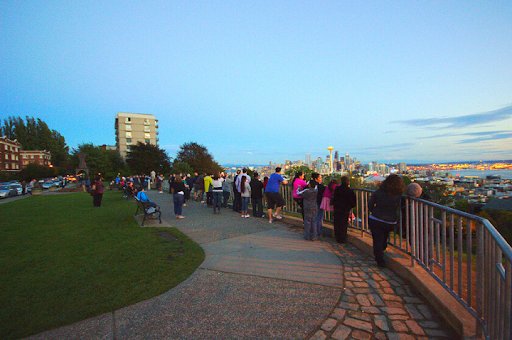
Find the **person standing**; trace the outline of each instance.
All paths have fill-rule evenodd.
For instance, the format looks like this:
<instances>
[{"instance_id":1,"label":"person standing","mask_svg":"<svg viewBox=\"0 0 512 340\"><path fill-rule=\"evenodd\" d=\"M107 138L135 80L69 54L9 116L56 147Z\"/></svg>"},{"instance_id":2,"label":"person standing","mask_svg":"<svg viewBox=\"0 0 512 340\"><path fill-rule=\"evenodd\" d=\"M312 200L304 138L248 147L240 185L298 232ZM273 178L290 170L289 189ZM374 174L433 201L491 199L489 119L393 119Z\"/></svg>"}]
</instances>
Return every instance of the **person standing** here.
<instances>
[{"instance_id":1,"label":"person standing","mask_svg":"<svg viewBox=\"0 0 512 340\"><path fill-rule=\"evenodd\" d=\"M171 190L173 194L174 211L176 218L177 219L181 219L185 218L182 211L183 208L185 191L186 189L183 180L180 176L177 176L172 184Z\"/></svg>"},{"instance_id":2,"label":"person standing","mask_svg":"<svg viewBox=\"0 0 512 340\"><path fill-rule=\"evenodd\" d=\"M316 218L318 209L317 202L317 184L315 180L311 180L307 186L303 189L297 189L297 196L300 196L303 200L304 220L304 239L313 241L317 240L316 225Z\"/></svg>"},{"instance_id":3,"label":"person standing","mask_svg":"<svg viewBox=\"0 0 512 340\"><path fill-rule=\"evenodd\" d=\"M224 175L224 181L222 186L223 190L223 207L226 208L228 207L228 201L230 197L233 184L233 182L230 177L230 175Z\"/></svg>"},{"instance_id":4,"label":"person standing","mask_svg":"<svg viewBox=\"0 0 512 340\"><path fill-rule=\"evenodd\" d=\"M385 267L385 263L383 254L387 244L389 233L393 230L397 223L398 219L401 196L404 191L405 187L404 183L401 177L395 174L391 174L383 181L378 190L373 192L368 202L368 207L371 214L368 219L369 225L372 235L374 256L378 266Z\"/></svg>"},{"instance_id":5,"label":"person standing","mask_svg":"<svg viewBox=\"0 0 512 340\"><path fill-rule=\"evenodd\" d=\"M103 192L104 194L104 187L100 174L96 175L93 183L91 189L92 194L93 198L93 206L96 207L101 207Z\"/></svg>"},{"instance_id":6,"label":"person standing","mask_svg":"<svg viewBox=\"0 0 512 340\"><path fill-rule=\"evenodd\" d=\"M314 172L311 177L317 184L316 183L317 191L317 207L318 205L317 215L315 219L315 225L316 235L319 239L320 238L322 234L322 226L324 215L324 211L325 210L321 209L321 204L323 196L325 189L325 187L322 182L322 178L321 174Z\"/></svg>"},{"instance_id":7,"label":"person standing","mask_svg":"<svg viewBox=\"0 0 512 340\"><path fill-rule=\"evenodd\" d=\"M338 243L345 243L347 238L347 232L349 215L352 209L352 208L356 206L356 197L354 192L349 186L350 182L348 176L343 176L340 181L340 185L335 188L333 195L333 205L334 211L333 215L334 225L335 238Z\"/></svg>"},{"instance_id":8,"label":"person standing","mask_svg":"<svg viewBox=\"0 0 512 340\"><path fill-rule=\"evenodd\" d=\"M253 212L253 216L256 217L264 217L263 210L262 200L263 196L263 184L259 179L259 174L255 172L253 176L254 177L250 184L251 186L251 196Z\"/></svg>"},{"instance_id":9,"label":"person standing","mask_svg":"<svg viewBox=\"0 0 512 340\"><path fill-rule=\"evenodd\" d=\"M238 177L240 176L241 171L242 170L238 169L234 178L233 183L233 192L234 196L233 205L233 210L237 212L241 212L241 196L236 184L237 182Z\"/></svg>"},{"instance_id":10,"label":"person standing","mask_svg":"<svg viewBox=\"0 0 512 340\"><path fill-rule=\"evenodd\" d=\"M213 210L214 214L219 213L220 213L220 210L222 201L223 191L223 186L224 178L220 177L220 175L219 174L215 174L212 179L212 183L213 205Z\"/></svg>"},{"instance_id":11,"label":"person standing","mask_svg":"<svg viewBox=\"0 0 512 340\"><path fill-rule=\"evenodd\" d=\"M248 207L251 195L251 187L249 183L248 179L245 175L241 177L240 186L240 192L242 201L241 208L241 217L244 218L249 218L250 216L248 213Z\"/></svg>"},{"instance_id":12,"label":"person standing","mask_svg":"<svg viewBox=\"0 0 512 340\"><path fill-rule=\"evenodd\" d=\"M304 217L303 198L296 192L299 190L303 190L307 188L308 184L304 179L304 173L301 171L297 171L299 172L296 172L295 176L292 182L292 195L293 199L299 208L300 212L304 221Z\"/></svg>"},{"instance_id":13,"label":"person standing","mask_svg":"<svg viewBox=\"0 0 512 340\"><path fill-rule=\"evenodd\" d=\"M282 219L281 212L282 208L285 204L284 200L279 191L280 185L281 183L285 185L289 182L283 178L284 177L280 174L281 170L281 167L276 167L275 172L270 176L265 190L267 201L268 206L267 213L268 213L269 223L273 223L273 218ZM276 209L274 214L273 211L274 207Z\"/></svg>"},{"instance_id":14,"label":"person standing","mask_svg":"<svg viewBox=\"0 0 512 340\"><path fill-rule=\"evenodd\" d=\"M322 199L320 208L326 211L332 212L333 210L332 200L332 196L337 185L337 181L333 179L329 183L327 187L325 188L324 193Z\"/></svg>"},{"instance_id":15,"label":"person standing","mask_svg":"<svg viewBox=\"0 0 512 340\"><path fill-rule=\"evenodd\" d=\"M204 178L204 190L206 194L206 203L208 207L212 206L212 197L213 199L212 189L211 184L212 186L212 178L211 176L207 174Z\"/></svg>"}]
</instances>

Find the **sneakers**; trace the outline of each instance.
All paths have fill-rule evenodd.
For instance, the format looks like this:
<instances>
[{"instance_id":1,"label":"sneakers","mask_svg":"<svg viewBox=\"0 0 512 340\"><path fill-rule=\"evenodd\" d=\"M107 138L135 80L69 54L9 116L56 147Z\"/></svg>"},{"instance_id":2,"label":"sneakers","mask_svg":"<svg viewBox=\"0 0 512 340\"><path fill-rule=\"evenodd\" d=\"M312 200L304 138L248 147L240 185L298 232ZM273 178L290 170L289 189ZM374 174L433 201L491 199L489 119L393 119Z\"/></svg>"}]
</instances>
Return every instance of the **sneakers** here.
<instances>
[{"instance_id":1,"label":"sneakers","mask_svg":"<svg viewBox=\"0 0 512 340\"><path fill-rule=\"evenodd\" d=\"M188 205L185 203L184 202L183 207L186 207Z\"/></svg>"},{"instance_id":2,"label":"sneakers","mask_svg":"<svg viewBox=\"0 0 512 340\"><path fill-rule=\"evenodd\" d=\"M280 215L274 214L273 217L279 220L281 220L283 218L282 215Z\"/></svg>"},{"instance_id":3,"label":"sneakers","mask_svg":"<svg viewBox=\"0 0 512 340\"><path fill-rule=\"evenodd\" d=\"M176 219L183 219L186 217L182 215L178 215L177 214Z\"/></svg>"},{"instance_id":4,"label":"sneakers","mask_svg":"<svg viewBox=\"0 0 512 340\"><path fill-rule=\"evenodd\" d=\"M251 216L247 214L244 215L241 215L241 218L248 218Z\"/></svg>"},{"instance_id":5,"label":"sneakers","mask_svg":"<svg viewBox=\"0 0 512 340\"><path fill-rule=\"evenodd\" d=\"M273 220L269 220L269 224L272 224L273 222Z\"/></svg>"}]
</instances>

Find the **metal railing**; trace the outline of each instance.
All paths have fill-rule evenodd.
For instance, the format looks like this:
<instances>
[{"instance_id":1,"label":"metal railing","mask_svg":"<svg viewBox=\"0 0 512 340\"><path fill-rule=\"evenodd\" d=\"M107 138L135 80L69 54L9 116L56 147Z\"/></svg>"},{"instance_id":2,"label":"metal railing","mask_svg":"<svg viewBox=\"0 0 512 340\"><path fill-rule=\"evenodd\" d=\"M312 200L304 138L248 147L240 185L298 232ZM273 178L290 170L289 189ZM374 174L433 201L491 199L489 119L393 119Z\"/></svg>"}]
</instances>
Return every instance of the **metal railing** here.
<instances>
[{"instance_id":1,"label":"metal railing","mask_svg":"<svg viewBox=\"0 0 512 340\"><path fill-rule=\"evenodd\" d=\"M389 243L410 256L411 266L419 265L425 270L446 290L453 296L475 317L477 324L477 334L492 339L512 339L512 248L489 221L480 217L424 200L404 197L396 230L390 236ZM363 238L370 233L368 223L369 212L367 203L372 191L364 189L354 189L357 199L357 204L353 211L356 217L353 221L351 227L360 231ZM289 213L299 213L297 204L293 201L290 186L282 186L281 191L286 203L285 211ZM325 220L332 222L332 215L327 211L324 216Z\"/></svg>"}]
</instances>

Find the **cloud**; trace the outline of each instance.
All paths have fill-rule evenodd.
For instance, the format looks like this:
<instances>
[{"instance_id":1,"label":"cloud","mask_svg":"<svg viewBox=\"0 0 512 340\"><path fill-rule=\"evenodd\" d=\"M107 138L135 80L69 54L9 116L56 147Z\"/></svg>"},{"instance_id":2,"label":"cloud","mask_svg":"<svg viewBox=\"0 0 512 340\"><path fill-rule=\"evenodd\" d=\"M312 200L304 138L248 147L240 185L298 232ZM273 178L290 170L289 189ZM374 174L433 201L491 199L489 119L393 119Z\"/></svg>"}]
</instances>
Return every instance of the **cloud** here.
<instances>
[{"instance_id":1,"label":"cloud","mask_svg":"<svg viewBox=\"0 0 512 340\"><path fill-rule=\"evenodd\" d=\"M429 136L417 137L417 139L435 139L448 137L467 136L487 136L498 135L507 133L511 133L512 131L504 130L500 130L496 131L490 131L472 132L453 134L455 133L446 133ZM491 139L493 138L488 138Z\"/></svg>"},{"instance_id":2,"label":"cloud","mask_svg":"<svg viewBox=\"0 0 512 340\"><path fill-rule=\"evenodd\" d=\"M412 146L416 144L412 143L397 143L399 144L383 145L373 146L369 147L365 147L358 150L358 152L383 151L400 151L409 149Z\"/></svg>"},{"instance_id":3,"label":"cloud","mask_svg":"<svg viewBox=\"0 0 512 340\"><path fill-rule=\"evenodd\" d=\"M499 109L482 113L463 115L463 116L443 118L416 119L395 121L391 122L406 125L420 127L445 129L452 128L460 128L479 125L494 122L505 120L512 117L512 105Z\"/></svg>"},{"instance_id":4,"label":"cloud","mask_svg":"<svg viewBox=\"0 0 512 340\"><path fill-rule=\"evenodd\" d=\"M458 144L465 144L478 143L483 141L496 140L511 138L512 138L512 132L505 132L501 133L497 133L486 135L480 137L465 139L458 142Z\"/></svg>"}]
</instances>

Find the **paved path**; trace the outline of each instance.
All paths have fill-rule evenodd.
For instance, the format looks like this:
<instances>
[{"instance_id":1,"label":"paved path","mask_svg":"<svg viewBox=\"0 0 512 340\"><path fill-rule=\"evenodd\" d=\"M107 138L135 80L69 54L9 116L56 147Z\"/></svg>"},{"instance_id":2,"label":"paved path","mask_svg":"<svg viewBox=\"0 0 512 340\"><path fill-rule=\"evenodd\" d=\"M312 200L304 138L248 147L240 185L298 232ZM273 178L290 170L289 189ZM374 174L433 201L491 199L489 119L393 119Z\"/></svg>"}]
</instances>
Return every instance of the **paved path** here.
<instances>
[{"instance_id":1,"label":"paved path","mask_svg":"<svg viewBox=\"0 0 512 340\"><path fill-rule=\"evenodd\" d=\"M282 223L269 224L266 219L253 218L243 219L227 208L217 215L200 203L191 202L184 210L185 220L176 220L173 215L170 195L151 192L150 196L162 206L164 223L175 226L202 246L206 254L206 259L191 277L173 289L155 298L88 320L40 334L35 337L44 338L79 337L86 338L284 338L290 339L309 338L401 339L442 336L454 338L452 334L412 289L389 270L375 267L372 260L350 245L339 246L330 242L313 242L303 240L301 230Z\"/></svg>"}]
</instances>

